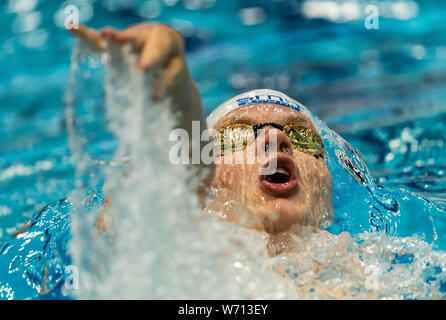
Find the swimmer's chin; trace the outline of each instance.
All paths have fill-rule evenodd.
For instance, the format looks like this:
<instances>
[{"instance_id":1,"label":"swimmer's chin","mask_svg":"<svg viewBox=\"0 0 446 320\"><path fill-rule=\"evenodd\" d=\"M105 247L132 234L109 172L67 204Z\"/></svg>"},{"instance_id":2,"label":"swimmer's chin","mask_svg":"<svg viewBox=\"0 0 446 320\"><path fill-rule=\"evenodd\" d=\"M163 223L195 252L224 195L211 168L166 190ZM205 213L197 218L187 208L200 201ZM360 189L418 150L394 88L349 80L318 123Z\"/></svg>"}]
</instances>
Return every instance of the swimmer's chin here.
<instances>
[{"instance_id":1,"label":"swimmer's chin","mask_svg":"<svg viewBox=\"0 0 446 320\"><path fill-rule=\"evenodd\" d=\"M294 198L290 197L273 197L262 197L263 200L259 203L240 204L236 205L227 199L220 199L220 201L211 201L207 204L209 209L215 212L221 212L217 217L223 221L234 223L244 228L273 235L288 231L292 229L294 225L302 225L300 226L313 225L311 221L311 210L300 202L296 202Z\"/></svg>"},{"instance_id":2,"label":"swimmer's chin","mask_svg":"<svg viewBox=\"0 0 446 320\"><path fill-rule=\"evenodd\" d=\"M253 220L249 225L249 223L245 224L245 227L265 232L271 235L275 235L292 230L296 226L317 226L317 223L312 223L309 212L303 208L296 208L294 203L283 203L287 200L285 199L273 201L282 205L270 211L264 211L263 213L257 212Z\"/></svg>"},{"instance_id":3,"label":"swimmer's chin","mask_svg":"<svg viewBox=\"0 0 446 320\"><path fill-rule=\"evenodd\" d=\"M280 213L270 213L264 217L263 222L263 228L265 232L271 235L277 235L284 232L290 231L294 225L301 225L302 220L298 217L281 215Z\"/></svg>"}]
</instances>

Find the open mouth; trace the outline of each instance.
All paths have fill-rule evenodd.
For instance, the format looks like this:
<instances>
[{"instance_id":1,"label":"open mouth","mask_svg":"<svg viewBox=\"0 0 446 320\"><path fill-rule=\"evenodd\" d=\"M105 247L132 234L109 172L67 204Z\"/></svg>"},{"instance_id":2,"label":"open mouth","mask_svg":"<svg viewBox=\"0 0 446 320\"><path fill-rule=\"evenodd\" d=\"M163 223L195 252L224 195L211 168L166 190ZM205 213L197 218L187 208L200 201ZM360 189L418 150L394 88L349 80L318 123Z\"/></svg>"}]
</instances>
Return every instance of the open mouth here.
<instances>
[{"instance_id":1,"label":"open mouth","mask_svg":"<svg viewBox=\"0 0 446 320\"><path fill-rule=\"evenodd\" d=\"M268 174L260 175L260 183L262 188L267 191L277 196L284 196L288 195L294 191L297 187L297 169L293 161L290 157L282 155L278 155L275 159L277 162L277 166L271 170ZM263 168L268 168L272 163L272 158Z\"/></svg>"}]
</instances>

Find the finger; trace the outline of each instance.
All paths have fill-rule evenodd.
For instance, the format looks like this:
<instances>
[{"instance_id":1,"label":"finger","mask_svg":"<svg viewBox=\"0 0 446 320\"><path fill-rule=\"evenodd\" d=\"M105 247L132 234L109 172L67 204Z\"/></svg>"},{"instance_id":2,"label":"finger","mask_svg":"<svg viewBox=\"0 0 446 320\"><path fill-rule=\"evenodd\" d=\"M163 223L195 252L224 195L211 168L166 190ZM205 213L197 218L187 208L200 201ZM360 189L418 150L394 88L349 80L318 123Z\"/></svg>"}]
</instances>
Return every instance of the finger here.
<instances>
[{"instance_id":1,"label":"finger","mask_svg":"<svg viewBox=\"0 0 446 320\"><path fill-rule=\"evenodd\" d=\"M137 66L142 70L146 70L153 67L157 65L163 65L169 57L173 52L173 42L172 37L168 36L163 30L159 29L155 29L151 34L149 39L145 42L140 55Z\"/></svg>"},{"instance_id":2,"label":"finger","mask_svg":"<svg viewBox=\"0 0 446 320\"><path fill-rule=\"evenodd\" d=\"M86 27L84 25L80 24L79 24L78 28L71 28L67 29L69 33L74 34L72 35L78 36L84 31Z\"/></svg>"},{"instance_id":3,"label":"finger","mask_svg":"<svg viewBox=\"0 0 446 320\"><path fill-rule=\"evenodd\" d=\"M124 42L124 36L123 38L124 31L120 31L115 29L111 27L106 27L102 29L100 33L103 38L109 40L120 42Z\"/></svg>"},{"instance_id":4,"label":"finger","mask_svg":"<svg viewBox=\"0 0 446 320\"><path fill-rule=\"evenodd\" d=\"M166 90L169 89L174 86L175 82L179 77L185 67L185 62L183 57L179 56L175 56L170 60L169 64L163 73L161 79L162 83L162 87Z\"/></svg>"},{"instance_id":5,"label":"finger","mask_svg":"<svg viewBox=\"0 0 446 320\"><path fill-rule=\"evenodd\" d=\"M136 34L130 30L126 30L122 31L116 30L111 27L106 27L101 31L101 35L105 38L117 41L118 42L126 42L134 40L136 38Z\"/></svg>"},{"instance_id":6,"label":"finger","mask_svg":"<svg viewBox=\"0 0 446 320\"><path fill-rule=\"evenodd\" d=\"M105 38L107 38L111 37L115 32L116 34L116 30L114 28L110 27L107 27L103 28L100 32L101 36Z\"/></svg>"},{"instance_id":7,"label":"finger","mask_svg":"<svg viewBox=\"0 0 446 320\"><path fill-rule=\"evenodd\" d=\"M158 77L155 77L154 81L153 90L153 97L154 101L158 101L162 100L165 96L167 91L171 89L175 84L178 80L185 67L184 59L180 56L174 56L169 62L168 66L160 73Z\"/></svg>"},{"instance_id":8,"label":"finger","mask_svg":"<svg viewBox=\"0 0 446 320\"><path fill-rule=\"evenodd\" d=\"M79 29L69 29L70 33L74 35L86 43L97 49L104 49L106 45L106 43L102 36L97 32L93 29L87 27L83 25L79 25Z\"/></svg>"},{"instance_id":9,"label":"finger","mask_svg":"<svg viewBox=\"0 0 446 320\"><path fill-rule=\"evenodd\" d=\"M162 100L164 97L164 90L162 87L162 74L160 69L156 70L154 76L153 75L152 94L152 99L154 102L158 102Z\"/></svg>"},{"instance_id":10,"label":"finger","mask_svg":"<svg viewBox=\"0 0 446 320\"><path fill-rule=\"evenodd\" d=\"M16 238L18 235L27 231L31 225L31 223L32 219L30 219L27 223L18 230L11 236L14 238Z\"/></svg>"},{"instance_id":11,"label":"finger","mask_svg":"<svg viewBox=\"0 0 446 320\"><path fill-rule=\"evenodd\" d=\"M68 31L74 35L78 36L83 34L87 32L90 28L82 24L79 24L77 28L69 28Z\"/></svg>"},{"instance_id":12,"label":"finger","mask_svg":"<svg viewBox=\"0 0 446 320\"><path fill-rule=\"evenodd\" d=\"M96 230L101 234L106 232L109 226L108 223L109 218L107 212L107 208L110 206L111 202L109 198L105 198L103 202L103 206L102 208L99 212L97 218L95 226Z\"/></svg>"},{"instance_id":13,"label":"finger","mask_svg":"<svg viewBox=\"0 0 446 320\"><path fill-rule=\"evenodd\" d=\"M102 29L101 34L105 39L116 42L120 44L131 43L134 50L139 52L143 46L145 38L133 31L135 30L128 29L121 31L116 30L110 27Z\"/></svg>"}]
</instances>

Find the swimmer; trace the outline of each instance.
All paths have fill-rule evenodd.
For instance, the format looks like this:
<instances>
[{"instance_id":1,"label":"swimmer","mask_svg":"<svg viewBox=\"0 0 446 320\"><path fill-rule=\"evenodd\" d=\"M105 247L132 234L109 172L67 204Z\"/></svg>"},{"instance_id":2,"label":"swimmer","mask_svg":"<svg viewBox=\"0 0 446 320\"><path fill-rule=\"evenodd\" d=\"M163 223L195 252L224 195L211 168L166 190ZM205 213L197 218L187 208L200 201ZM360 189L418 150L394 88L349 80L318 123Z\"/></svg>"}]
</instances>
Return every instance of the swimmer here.
<instances>
[{"instance_id":1,"label":"swimmer","mask_svg":"<svg viewBox=\"0 0 446 320\"><path fill-rule=\"evenodd\" d=\"M144 23L131 26L122 32L108 27L99 32L82 25L69 31L94 50L105 51L109 45L130 45L138 55L137 66L142 72L154 72L152 100L157 101L170 97L173 111L181 114L177 126L191 133L193 120L200 121L201 129L213 129L214 134L212 138L220 161L207 165L195 166L202 183L197 191L201 199L209 194L209 189L224 191L222 197L231 197L233 205L217 208L224 213L225 219L255 230L263 231L273 236L289 230L296 225L318 227L322 219L331 215L333 211L331 197L332 192L330 171L324 159L325 153L322 140L313 122L310 112L302 105L280 92L265 89L252 91L233 98L214 110L206 120L199 90L189 71L185 58L184 41L180 33L168 25L159 23ZM106 210L101 210L96 225L98 230L102 231L106 229L107 220L104 216ZM237 156L246 157L254 153L254 161L245 161L241 164L231 160ZM272 162L276 165L268 172L262 169L269 168ZM258 150L264 150L264 157L259 157ZM223 147L228 144L232 146L229 151ZM106 208L110 200L105 203ZM210 206L217 205L211 202Z\"/></svg>"},{"instance_id":2,"label":"swimmer","mask_svg":"<svg viewBox=\"0 0 446 320\"><path fill-rule=\"evenodd\" d=\"M280 254L293 246L289 243L293 233L304 232L302 226L321 231L319 227L322 220L331 217L333 210L331 198L332 192L330 171L325 161L325 152L321 137L313 121L311 114L304 106L282 93L267 89L255 90L230 99L214 110L206 120L200 93L185 60L184 40L178 31L165 24L157 23L141 23L120 31L108 27L99 32L82 25L69 31L92 49L100 52L107 51L109 46L131 45L138 57L137 68L144 72L151 72L154 76L152 83L152 98L155 102L169 98L173 112L179 114L177 127L185 129L192 137L192 121L199 121L201 131L211 128L211 137L218 161L205 165L191 165L187 168L199 177L201 183L196 191L202 204L208 203L208 210L222 213L220 218L270 235L266 250L271 255ZM96 221L96 230L100 233L106 232L110 224L107 218L107 208L114 199L106 198ZM45 285L48 272L46 264L40 294L49 292ZM24 232L32 225L30 221L13 235L13 238ZM205 201L211 194L210 190L217 190L217 201ZM252 161L233 162L236 157L246 159L254 154ZM225 202L231 205L220 205Z\"/></svg>"},{"instance_id":3,"label":"swimmer","mask_svg":"<svg viewBox=\"0 0 446 320\"><path fill-rule=\"evenodd\" d=\"M240 95L222 104L207 118L207 125L216 133L213 138L218 148L220 142L230 137L232 145L245 144L244 147L217 155L222 157L204 180L203 191L211 187L217 190L226 190L233 195L238 195L237 206L246 212L246 217L241 217L231 208L224 208L227 219L257 230L266 232L273 235L287 230L296 224L301 225L318 226L322 217L332 212L330 171L324 159L324 150L321 138L311 118L311 114L305 107L283 94L272 90L259 90ZM153 100L158 101L167 97L171 98L173 110L181 113L179 126L190 132L192 120L199 120L203 131L206 127L205 114L198 88L188 69L185 57L184 41L179 32L167 25L159 23L141 23L120 31L108 27L99 32L81 25L79 29L71 29L72 33L96 50L106 50L109 42L120 45L130 44L138 56L137 67L144 72L154 71ZM257 156L250 164L245 160L241 165L228 160L227 157L245 156L251 152L254 147L267 151L264 160ZM237 135L246 136L263 128L266 137L251 143L236 140ZM267 167L270 161L276 162L276 170L259 176L259 169ZM274 96L271 100L261 98Z\"/></svg>"}]
</instances>

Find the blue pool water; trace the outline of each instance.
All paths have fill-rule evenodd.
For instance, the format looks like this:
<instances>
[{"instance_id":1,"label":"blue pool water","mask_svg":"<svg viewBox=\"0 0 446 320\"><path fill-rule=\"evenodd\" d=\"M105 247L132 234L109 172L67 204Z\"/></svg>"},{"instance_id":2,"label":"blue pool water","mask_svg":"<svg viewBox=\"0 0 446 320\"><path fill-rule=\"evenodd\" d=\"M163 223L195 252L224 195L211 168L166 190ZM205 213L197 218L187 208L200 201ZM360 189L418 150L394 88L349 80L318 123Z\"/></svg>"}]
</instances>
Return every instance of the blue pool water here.
<instances>
[{"instance_id":1,"label":"blue pool water","mask_svg":"<svg viewBox=\"0 0 446 320\"><path fill-rule=\"evenodd\" d=\"M112 0L94 1L71 1L80 8L80 21L97 28L109 25L121 28L133 23L150 20L167 22L180 30L186 39L188 63L201 91L207 114L223 101L239 93L255 88L266 87L282 91L301 102L357 150L375 177L377 185L367 189L354 182L335 200L335 222L328 230L335 234L346 231L356 234L364 231L385 232L394 237L420 236L439 251L446 250L443 213L446 208L445 149L446 108L444 104L446 79L446 51L443 12L446 6L439 1L404 1L405 6L393 7L376 4L380 11L379 29L366 29L364 7L370 2L350 0L360 12L346 11L344 20L319 12L319 18L311 14L311 1L284 0L280 1L136 1ZM10 0L0 5L2 42L0 48L0 248L0 298L37 298L45 262L51 258L49 286L55 286L65 273L64 266L71 264L71 257L65 253L70 237L68 213L74 208L70 201L63 201L75 188L75 170L67 135L64 98L69 86L70 59L75 43L63 28L63 4L56 1ZM34 215L40 215L34 234L11 242L11 235ZM434 282L439 289L444 288L441 266L446 260L425 268L425 282ZM110 154L115 147L108 136L94 136L93 154ZM412 253L400 253L389 261L391 267L413 263ZM85 204L98 206L102 199L101 193L91 192L94 201ZM332 163L333 175L346 176L339 164ZM101 119L99 105L97 113L91 122L99 127ZM342 12L341 1L326 1ZM51 297L66 297L56 290Z\"/></svg>"}]
</instances>

